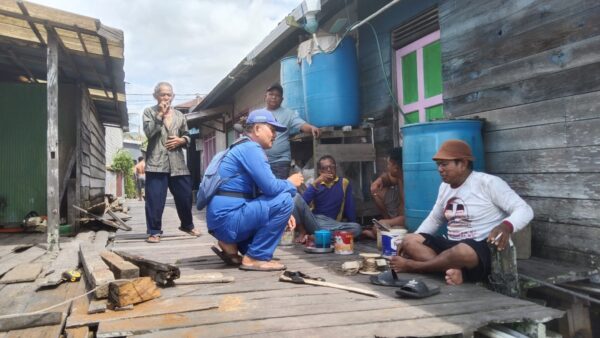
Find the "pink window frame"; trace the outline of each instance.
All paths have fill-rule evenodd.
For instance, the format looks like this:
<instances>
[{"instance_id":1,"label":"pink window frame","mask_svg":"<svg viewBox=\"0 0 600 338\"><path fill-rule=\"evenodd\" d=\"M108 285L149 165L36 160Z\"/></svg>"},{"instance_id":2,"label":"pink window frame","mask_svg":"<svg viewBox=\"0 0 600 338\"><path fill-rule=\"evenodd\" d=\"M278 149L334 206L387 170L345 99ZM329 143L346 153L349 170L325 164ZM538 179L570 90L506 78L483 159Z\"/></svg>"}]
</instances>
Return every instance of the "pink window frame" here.
<instances>
[{"instance_id":1,"label":"pink window frame","mask_svg":"<svg viewBox=\"0 0 600 338\"><path fill-rule=\"evenodd\" d=\"M203 142L202 165L202 172L204 172L208 166L209 163L216 153L216 138L215 133L212 133L203 138Z\"/></svg>"},{"instance_id":2,"label":"pink window frame","mask_svg":"<svg viewBox=\"0 0 600 338\"><path fill-rule=\"evenodd\" d=\"M424 78L423 55L423 48L428 45L440 39L440 32L439 30L429 34L422 38L396 51L397 95L399 99L398 102L403 112L410 112L419 111L419 122L426 122L426 108L438 105L443 103L443 95L439 94L429 98L425 98ZM403 95L402 57L416 51L417 73L417 81L418 101L405 105L403 104L404 100ZM404 119L399 119L401 126Z\"/></svg>"}]
</instances>

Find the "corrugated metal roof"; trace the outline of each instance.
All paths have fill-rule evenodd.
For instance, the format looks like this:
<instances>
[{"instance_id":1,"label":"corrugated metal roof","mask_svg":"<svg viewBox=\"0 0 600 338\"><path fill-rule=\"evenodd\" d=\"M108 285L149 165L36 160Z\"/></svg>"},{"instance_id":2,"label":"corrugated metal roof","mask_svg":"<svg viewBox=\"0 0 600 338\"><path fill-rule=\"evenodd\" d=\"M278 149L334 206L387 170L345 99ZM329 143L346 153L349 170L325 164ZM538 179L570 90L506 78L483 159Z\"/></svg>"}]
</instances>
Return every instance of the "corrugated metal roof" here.
<instances>
[{"instance_id":1,"label":"corrugated metal roof","mask_svg":"<svg viewBox=\"0 0 600 338\"><path fill-rule=\"evenodd\" d=\"M126 130L128 129L128 118L125 97L123 41L123 31L103 25L99 20L24 1L0 0L0 79L16 81L44 82L46 78L46 44L48 34L55 34L62 50L59 60L60 71L59 76L61 82L80 82L86 85L103 123L121 126Z\"/></svg>"}]
</instances>

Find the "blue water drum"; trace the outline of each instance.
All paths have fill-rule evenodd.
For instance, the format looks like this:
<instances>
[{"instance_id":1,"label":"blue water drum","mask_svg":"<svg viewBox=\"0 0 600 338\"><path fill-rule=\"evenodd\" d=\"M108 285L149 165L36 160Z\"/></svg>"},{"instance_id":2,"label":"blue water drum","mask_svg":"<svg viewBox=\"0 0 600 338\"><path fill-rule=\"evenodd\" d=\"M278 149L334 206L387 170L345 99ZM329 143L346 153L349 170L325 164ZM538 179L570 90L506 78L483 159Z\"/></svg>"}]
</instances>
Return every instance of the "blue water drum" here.
<instances>
[{"instance_id":1,"label":"blue water drum","mask_svg":"<svg viewBox=\"0 0 600 338\"><path fill-rule=\"evenodd\" d=\"M280 82L284 92L284 99L282 103L282 106L298 112L299 116L306 121L305 105L301 67L297 57L293 56L291 57L286 57L280 61Z\"/></svg>"},{"instance_id":2,"label":"blue water drum","mask_svg":"<svg viewBox=\"0 0 600 338\"><path fill-rule=\"evenodd\" d=\"M402 127L403 141L403 165L405 209L406 225L409 232L414 232L428 215L436 201L441 181L436 165L432 158L444 141L451 139L461 139L469 144L475 157L474 170L479 171L484 171L485 165L482 131L483 122L478 120L452 120L413 124ZM446 234L446 226L437 233Z\"/></svg>"},{"instance_id":3,"label":"blue water drum","mask_svg":"<svg viewBox=\"0 0 600 338\"><path fill-rule=\"evenodd\" d=\"M358 125L360 121L359 104L359 89L357 60L354 40L346 36L332 53L313 53L311 63L303 57L301 66L307 122L318 127Z\"/></svg>"}]
</instances>

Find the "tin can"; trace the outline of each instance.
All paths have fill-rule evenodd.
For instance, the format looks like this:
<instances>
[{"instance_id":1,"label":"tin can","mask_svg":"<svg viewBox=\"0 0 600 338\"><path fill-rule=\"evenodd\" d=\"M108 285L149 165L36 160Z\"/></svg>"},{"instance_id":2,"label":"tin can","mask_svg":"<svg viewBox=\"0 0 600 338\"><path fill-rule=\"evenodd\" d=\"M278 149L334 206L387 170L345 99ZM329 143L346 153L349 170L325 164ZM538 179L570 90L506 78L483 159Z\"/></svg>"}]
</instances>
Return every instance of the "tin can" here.
<instances>
[{"instance_id":1,"label":"tin can","mask_svg":"<svg viewBox=\"0 0 600 338\"><path fill-rule=\"evenodd\" d=\"M334 234L334 249L336 254L346 255L353 254L353 237L352 233L345 231L335 231Z\"/></svg>"}]
</instances>

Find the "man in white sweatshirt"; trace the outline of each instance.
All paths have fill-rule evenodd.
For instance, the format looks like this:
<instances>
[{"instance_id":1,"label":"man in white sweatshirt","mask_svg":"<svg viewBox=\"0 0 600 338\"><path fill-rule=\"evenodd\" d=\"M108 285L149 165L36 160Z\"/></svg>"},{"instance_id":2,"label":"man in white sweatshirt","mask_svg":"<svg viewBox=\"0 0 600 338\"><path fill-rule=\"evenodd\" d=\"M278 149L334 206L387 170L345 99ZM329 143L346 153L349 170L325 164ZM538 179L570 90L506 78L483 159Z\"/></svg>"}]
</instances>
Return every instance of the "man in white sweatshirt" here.
<instances>
[{"instance_id":1,"label":"man in white sweatshirt","mask_svg":"<svg viewBox=\"0 0 600 338\"><path fill-rule=\"evenodd\" d=\"M399 255L392 257L391 266L397 272L445 272L446 283L454 285L461 284L465 280L474 282L484 280L490 274L491 256L488 244L496 245L499 251L505 249L512 233L525 227L533 217L533 212L530 206L499 177L479 172L473 171L473 155L468 144L459 140L449 140L444 142L433 158L436 163L443 182L440 186L436 202L431 212L414 234L406 235L399 247ZM448 238L433 235L439 227L448 223Z\"/></svg>"}]
</instances>

